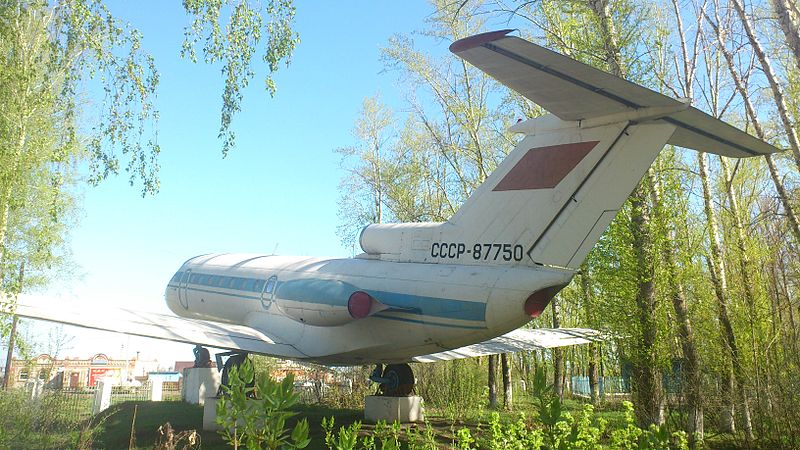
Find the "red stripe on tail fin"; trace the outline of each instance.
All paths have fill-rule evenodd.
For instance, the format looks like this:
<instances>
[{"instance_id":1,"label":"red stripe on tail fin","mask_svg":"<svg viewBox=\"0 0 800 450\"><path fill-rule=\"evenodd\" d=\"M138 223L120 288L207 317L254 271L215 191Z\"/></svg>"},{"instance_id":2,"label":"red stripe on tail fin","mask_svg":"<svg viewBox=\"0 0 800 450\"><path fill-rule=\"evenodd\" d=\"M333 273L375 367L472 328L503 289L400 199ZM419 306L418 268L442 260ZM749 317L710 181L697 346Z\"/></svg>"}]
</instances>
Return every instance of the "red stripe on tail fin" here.
<instances>
[{"instance_id":1,"label":"red stripe on tail fin","mask_svg":"<svg viewBox=\"0 0 800 450\"><path fill-rule=\"evenodd\" d=\"M496 186L493 191L545 189L554 188L600 141L583 142L547 146L530 149Z\"/></svg>"}]
</instances>

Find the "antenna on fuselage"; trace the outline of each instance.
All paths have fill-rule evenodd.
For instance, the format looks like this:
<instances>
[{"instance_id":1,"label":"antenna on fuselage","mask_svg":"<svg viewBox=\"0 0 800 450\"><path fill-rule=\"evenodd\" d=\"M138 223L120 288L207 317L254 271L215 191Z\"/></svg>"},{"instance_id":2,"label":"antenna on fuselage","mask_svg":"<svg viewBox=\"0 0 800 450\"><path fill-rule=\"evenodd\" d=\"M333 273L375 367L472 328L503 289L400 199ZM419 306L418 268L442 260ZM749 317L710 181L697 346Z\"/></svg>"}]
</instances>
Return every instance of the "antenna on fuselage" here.
<instances>
[{"instance_id":1,"label":"antenna on fuselage","mask_svg":"<svg viewBox=\"0 0 800 450\"><path fill-rule=\"evenodd\" d=\"M279 244L280 243L276 243L271 254L271 256L272 256L276 255Z\"/></svg>"}]
</instances>

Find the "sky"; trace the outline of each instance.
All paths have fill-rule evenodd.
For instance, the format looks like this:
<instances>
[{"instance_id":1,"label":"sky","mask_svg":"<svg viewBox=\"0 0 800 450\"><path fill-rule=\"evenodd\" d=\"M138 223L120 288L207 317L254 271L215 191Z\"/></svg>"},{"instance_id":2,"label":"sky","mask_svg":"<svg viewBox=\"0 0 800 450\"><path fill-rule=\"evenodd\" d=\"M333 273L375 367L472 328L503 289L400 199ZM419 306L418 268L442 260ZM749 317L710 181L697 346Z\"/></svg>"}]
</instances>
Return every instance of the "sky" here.
<instances>
[{"instance_id":1,"label":"sky","mask_svg":"<svg viewBox=\"0 0 800 450\"><path fill-rule=\"evenodd\" d=\"M379 93L385 103L401 106L403 94L395 73L387 72L380 60L380 49L394 33L408 34L422 28L432 9L425 1L410 1L297 2L296 28L301 39L288 68L284 66L276 76L277 94L273 99L263 90L263 73L252 81L233 126L237 134L237 147L223 160L217 135L223 83L218 67L192 63L178 58L185 25L189 22L179 2L109 2L112 12L143 32L143 47L154 56L160 74L157 107L161 115L158 132L161 189L157 195L141 198L139 188L129 186L124 173L93 188L85 188L81 221L70 233L75 273L54 283L47 290L33 295L78 308L117 307L167 313L163 293L167 282L184 261L195 255L214 252L260 252L286 255L351 256L352 249L344 248L336 234L338 185L344 173L334 149L354 144L351 132L364 98ZM88 357L103 352L114 358L128 358L140 351L141 359L158 359L167 368L176 360L192 360L191 346L65 326L63 332L74 337L60 356ZM40 322L26 324L26 331L46 340L48 325ZM449 43L423 40L431 52L445 52Z\"/></svg>"}]
</instances>

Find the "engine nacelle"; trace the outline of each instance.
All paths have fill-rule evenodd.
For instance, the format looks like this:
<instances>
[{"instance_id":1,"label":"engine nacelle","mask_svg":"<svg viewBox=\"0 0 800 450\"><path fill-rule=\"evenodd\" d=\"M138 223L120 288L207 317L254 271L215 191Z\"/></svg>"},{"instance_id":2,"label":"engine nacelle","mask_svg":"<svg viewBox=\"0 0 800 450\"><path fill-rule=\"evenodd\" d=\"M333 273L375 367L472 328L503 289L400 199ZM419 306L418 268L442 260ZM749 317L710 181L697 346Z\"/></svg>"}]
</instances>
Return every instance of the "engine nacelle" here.
<instances>
[{"instance_id":1,"label":"engine nacelle","mask_svg":"<svg viewBox=\"0 0 800 450\"><path fill-rule=\"evenodd\" d=\"M446 230L442 223L401 223L397 224L372 224L363 228L360 235L359 242L362 249L366 254L378 256L382 259L391 261L418 262L426 262L430 256L430 249L434 237L441 237L443 232L453 230Z\"/></svg>"},{"instance_id":2,"label":"engine nacelle","mask_svg":"<svg viewBox=\"0 0 800 450\"><path fill-rule=\"evenodd\" d=\"M388 308L368 294L349 283L337 280L313 279L297 279L285 281L279 284L276 290L275 303L286 316L302 323L317 326L340 326L356 320L365 318L371 315Z\"/></svg>"}]
</instances>

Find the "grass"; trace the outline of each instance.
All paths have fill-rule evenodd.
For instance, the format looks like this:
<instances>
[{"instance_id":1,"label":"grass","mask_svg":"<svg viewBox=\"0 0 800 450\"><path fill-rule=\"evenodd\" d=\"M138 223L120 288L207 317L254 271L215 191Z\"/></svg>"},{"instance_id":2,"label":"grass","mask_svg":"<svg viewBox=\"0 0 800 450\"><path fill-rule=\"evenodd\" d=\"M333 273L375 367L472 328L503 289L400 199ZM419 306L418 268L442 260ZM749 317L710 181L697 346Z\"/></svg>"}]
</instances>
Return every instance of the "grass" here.
<instances>
[{"instance_id":1,"label":"grass","mask_svg":"<svg viewBox=\"0 0 800 450\"><path fill-rule=\"evenodd\" d=\"M190 404L182 402L166 402L132 401L112 406L98 423L99 431L95 439L95 446L100 448L115 449L122 449L129 448L130 436L134 410L136 408L135 437L136 448L151 449L156 444L158 436L158 428L168 422L175 431L196 430L201 434L202 449L217 449L228 448L222 438L214 432L202 432L203 406Z\"/></svg>"},{"instance_id":2,"label":"grass","mask_svg":"<svg viewBox=\"0 0 800 450\"><path fill-rule=\"evenodd\" d=\"M116 449L128 448L134 409L136 408L135 440L137 449L151 449L157 441L159 427L168 422L176 432L181 431L195 430L201 435L202 449L223 449L230 448L215 431L202 431L203 407L181 402L157 402L136 401L122 403L109 409L105 419L98 422L99 430L94 443L100 448ZM294 409L299 413L298 417L306 417L309 423L312 442L308 449L324 449L324 434L320 425L323 418L335 416L337 425L348 425L363 419L363 412L359 410L329 408L322 406L302 405ZM292 427L295 422L290 421Z\"/></svg>"},{"instance_id":3,"label":"grass","mask_svg":"<svg viewBox=\"0 0 800 450\"><path fill-rule=\"evenodd\" d=\"M202 449L223 449L230 448L218 434L201 430L202 425L203 407L180 402L129 401L115 405L93 421L96 426L94 437L94 448L121 449L129 448L131 426L134 410L136 410L135 437L135 449L152 449L158 441L158 428L168 422L176 432L195 430L200 434ZM421 429L428 425L435 428L436 439L442 448L449 448L454 439L454 432L463 427L470 428L475 436L484 429L492 410L477 408L467 417L458 419L447 417L442 412L428 406L426 410L427 424L405 425L404 430L414 427ZM309 421L311 442L309 449L325 449L323 432L321 422L323 418L335 417L335 429L363 420L363 409L334 408L318 405L300 405L295 408L299 418L305 418ZM48 447L65 447L67 442L77 442L77 427L59 430L51 429L49 436L26 436L26 442ZM609 403L596 409L595 417L605 419L611 428L620 427L624 419L618 403ZM530 418L536 417L531 399L519 395L515 400L515 412L499 411L502 421L515 421L522 410ZM732 436L715 434L710 429L705 445L716 450L737 448L743 442ZM565 408L575 414L583 408L584 403L578 400L565 399ZM362 424L362 434L374 430L374 425ZM84 422L78 418L77 426ZM66 443L61 446L57 442Z\"/></svg>"},{"instance_id":4,"label":"grass","mask_svg":"<svg viewBox=\"0 0 800 450\"><path fill-rule=\"evenodd\" d=\"M195 430L201 435L202 449L219 449L230 448L217 433L201 430L202 426L203 407L180 402L159 402L133 401L113 406L105 417L99 424L99 431L95 439L96 447L113 449L128 448L133 412L137 408L135 432L136 448L145 449L153 448L157 440L157 429L168 421L175 431ZM325 450L323 431L320 423L323 418L335 417L336 428L363 420L363 409L353 409L335 408L318 405L300 405L293 409L298 413L298 418L306 418L309 424L312 441L308 448L312 450ZM447 418L435 409L427 408L426 413L428 424L436 429L437 442L445 449L453 442L455 430L466 427L475 431L481 422L486 423L491 410L477 411L472 417L461 419ZM520 411L525 411L530 418L533 409L529 400L522 398L517 400L515 412L499 411L503 420L516 420ZM611 424L622 423L622 414L613 403L604 408L600 408L597 415L606 419ZM575 400L566 400L568 410L579 411L584 403ZM366 432L374 430L374 426L365 423L361 429ZM411 424L403 428L415 427L424 428L425 424ZM293 427L295 421L290 421L289 426Z\"/></svg>"}]
</instances>

